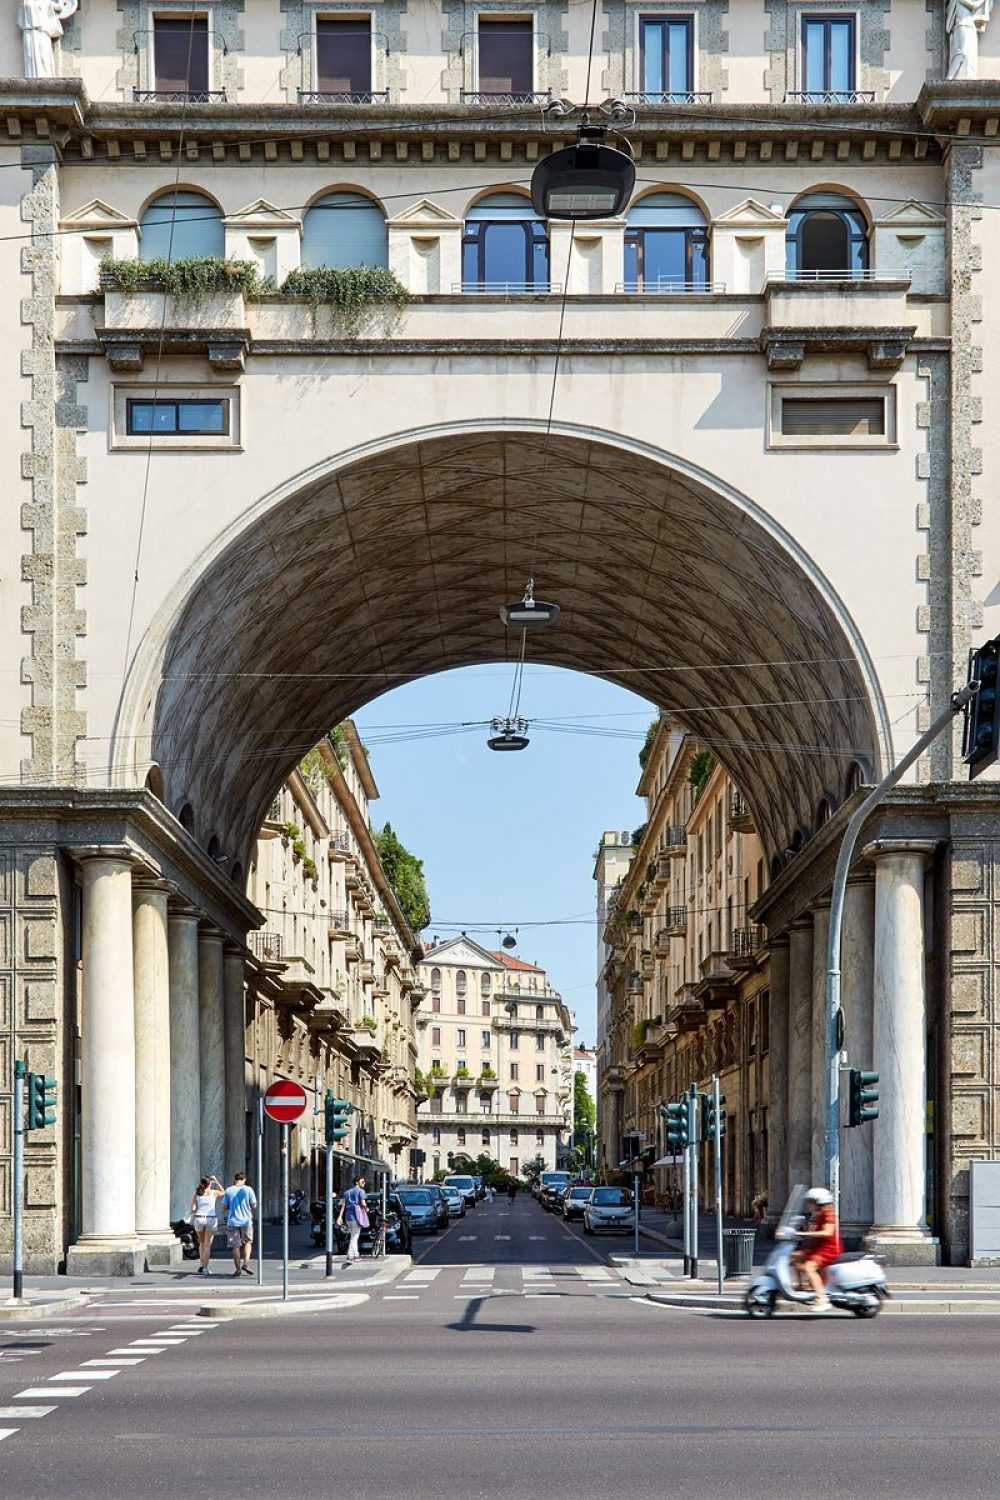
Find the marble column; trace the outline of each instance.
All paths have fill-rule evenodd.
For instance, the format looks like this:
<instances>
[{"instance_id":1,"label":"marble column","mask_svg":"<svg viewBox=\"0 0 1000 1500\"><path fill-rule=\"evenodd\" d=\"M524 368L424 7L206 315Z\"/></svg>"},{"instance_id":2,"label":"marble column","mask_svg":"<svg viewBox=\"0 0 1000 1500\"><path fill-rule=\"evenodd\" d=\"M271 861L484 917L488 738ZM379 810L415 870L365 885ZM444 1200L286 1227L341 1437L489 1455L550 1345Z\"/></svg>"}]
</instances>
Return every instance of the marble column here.
<instances>
[{"instance_id":1,"label":"marble column","mask_svg":"<svg viewBox=\"0 0 1000 1500\"><path fill-rule=\"evenodd\" d=\"M225 1092L225 1159L226 1183L231 1182L234 1171L246 1171L246 1044L244 959L242 949L228 945L224 949Z\"/></svg>"},{"instance_id":2,"label":"marble column","mask_svg":"<svg viewBox=\"0 0 1000 1500\"><path fill-rule=\"evenodd\" d=\"M827 1079L826 1074L826 993L830 910L829 905L820 905L813 909L813 949L811 1045L812 1098L811 1103L811 1182L823 1185L826 1181L826 1152L825 1148Z\"/></svg>"},{"instance_id":3,"label":"marble column","mask_svg":"<svg viewBox=\"0 0 1000 1500\"><path fill-rule=\"evenodd\" d=\"M925 944L923 926L924 865L934 846L882 839L864 851L875 863L874 1003L873 1010L874 1069L879 1073L880 1114L873 1126L874 1205L873 1225L865 1244L884 1253L892 1264L937 1264L939 1243L930 1236L925 1217L926 1175L926 1063Z\"/></svg>"},{"instance_id":4,"label":"marble column","mask_svg":"<svg viewBox=\"0 0 1000 1500\"><path fill-rule=\"evenodd\" d=\"M198 916L192 911L170 911L168 926L170 1012L171 1218L176 1221L188 1212L200 1174L200 1086Z\"/></svg>"},{"instance_id":5,"label":"marble column","mask_svg":"<svg viewBox=\"0 0 1000 1500\"><path fill-rule=\"evenodd\" d=\"M144 1251L135 1233L136 1170L135 1026L133 989L132 872L128 858L97 855L83 861L81 1072L81 1238L67 1254L67 1275L136 1275L144 1269Z\"/></svg>"},{"instance_id":6,"label":"marble column","mask_svg":"<svg viewBox=\"0 0 1000 1500\"><path fill-rule=\"evenodd\" d=\"M198 940L199 974L199 1050L201 1103L200 1170L203 1175L214 1174L221 1179L226 1171L225 1148L225 1032L223 938L217 930L201 929Z\"/></svg>"},{"instance_id":7,"label":"marble column","mask_svg":"<svg viewBox=\"0 0 1000 1500\"><path fill-rule=\"evenodd\" d=\"M789 1186L808 1182L811 1176L811 1101L812 1063L811 1040L813 972L813 936L811 919L801 919L793 923L789 931L788 1081L787 1135Z\"/></svg>"},{"instance_id":8,"label":"marble column","mask_svg":"<svg viewBox=\"0 0 1000 1500\"><path fill-rule=\"evenodd\" d=\"M869 878L852 881L846 889L842 935L841 971L841 1005L844 1021L844 1041L848 1065L866 1070L873 1069L873 977L875 910L874 882ZM851 1245L858 1242L871 1225L873 1212L873 1129L868 1126L841 1130L841 1187L840 1218L842 1234ZM842 1100L841 1119L846 1120L847 1102ZM841 1074L842 1087L846 1087L846 1076Z\"/></svg>"},{"instance_id":9,"label":"marble column","mask_svg":"<svg viewBox=\"0 0 1000 1500\"><path fill-rule=\"evenodd\" d=\"M768 942L770 980L769 987L768 1116L768 1165L767 1187L769 1219L776 1223L788 1195L789 1183L787 1109L788 1105L789 993L790 946L788 936L781 935Z\"/></svg>"},{"instance_id":10,"label":"marble column","mask_svg":"<svg viewBox=\"0 0 1000 1500\"><path fill-rule=\"evenodd\" d=\"M133 887L133 985L134 989L136 1113L135 1134L136 1174L136 1231L146 1245L147 1264L171 1264L180 1258L180 1245L170 1228L170 1049L168 937L168 897L165 889L139 883Z\"/></svg>"}]
</instances>

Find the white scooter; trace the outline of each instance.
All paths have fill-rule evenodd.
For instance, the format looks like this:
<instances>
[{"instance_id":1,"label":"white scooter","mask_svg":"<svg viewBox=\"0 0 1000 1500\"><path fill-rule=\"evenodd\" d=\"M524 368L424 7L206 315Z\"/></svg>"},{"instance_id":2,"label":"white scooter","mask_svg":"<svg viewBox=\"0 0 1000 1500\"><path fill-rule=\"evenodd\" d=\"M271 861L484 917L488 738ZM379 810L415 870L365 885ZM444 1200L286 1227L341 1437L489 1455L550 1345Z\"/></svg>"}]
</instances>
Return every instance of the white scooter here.
<instances>
[{"instance_id":1,"label":"white scooter","mask_svg":"<svg viewBox=\"0 0 1000 1500\"><path fill-rule=\"evenodd\" d=\"M815 1291L798 1289L791 1257L805 1229L805 1187L799 1186L793 1190L775 1232L775 1246L764 1267L752 1280L745 1295L744 1306L749 1317L772 1317L779 1296L790 1302L807 1305L815 1301ZM826 1293L834 1307L846 1309L857 1317L872 1318L878 1313L883 1299L889 1296L883 1265L871 1253L846 1253L825 1267Z\"/></svg>"}]
</instances>

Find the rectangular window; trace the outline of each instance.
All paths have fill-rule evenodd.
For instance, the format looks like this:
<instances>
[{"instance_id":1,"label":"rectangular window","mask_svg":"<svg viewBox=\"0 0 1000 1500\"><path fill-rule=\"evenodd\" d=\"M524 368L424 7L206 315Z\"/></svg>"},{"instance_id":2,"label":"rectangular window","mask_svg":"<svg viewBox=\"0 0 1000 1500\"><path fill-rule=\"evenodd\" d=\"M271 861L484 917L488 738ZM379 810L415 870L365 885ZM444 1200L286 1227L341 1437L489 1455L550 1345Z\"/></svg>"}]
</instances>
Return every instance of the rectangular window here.
<instances>
[{"instance_id":1,"label":"rectangular window","mask_svg":"<svg viewBox=\"0 0 1000 1500\"><path fill-rule=\"evenodd\" d=\"M370 17L316 19L316 89L323 93L368 96L372 89L372 49Z\"/></svg>"},{"instance_id":2,"label":"rectangular window","mask_svg":"<svg viewBox=\"0 0 1000 1500\"><path fill-rule=\"evenodd\" d=\"M153 17L154 88L158 92L173 94L204 94L209 88L208 22L205 16L171 18Z\"/></svg>"},{"instance_id":3,"label":"rectangular window","mask_svg":"<svg viewBox=\"0 0 1000 1500\"><path fill-rule=\"evenodd\" d=\"M483 1000L481 1007L481 1013L484 1018L489 1018L491 1013L490 1006L490 1002L487 1000Z\"/></svg>"},{"instance_id":4,"label":"rectangular window","mask_svg":"<svg viewBox=\"0 0 1000 1500\"><path fill-rule=\"evenodd\" d=\"M510 1175L516 1178L519 1171L519 1159L516 1157L509 1157L508 1170Z\"/></svg>"},{"instance_id":5,"label":"rectangular window","mask_svg":"<svg viewBox=\"0 0 1000 1500\"><path fill-rule=\"evenodd\" d=\"M517 1081L519 1076L519 1066L516 1062L510 1065L510 1075L511 1081Z\"/></svg>"},{"instance_id":6,"label":"rectangular window","mask_svg":"<svg viewBox=\"0 0 1000 1500\"><path fill-rule=\"evenodd\" d=\"M481 1114L487 1115L492 1112L492 1096L488 1093L484 1093L479 1096L480 1100L480 1110Z\"/></svg>"},{"instance_id":7,"label":"rectangular window","mask_svg":"<svg viewBox=\"0 0 1000 1500\"><path fill-rule=\"evenodd\" d=\"M537 1051L544 1051L545 1045L545 1038L543 1033L536 1033L535 1041Z\"/></svg>"},{"instance_id":8,"label":"rectangular window","mask_svg":"<svg viewBox=\"0 0 1000 1500\"><path fill-rule=\"evenodd\" d=\"M440 995L436 994L432 996L432 1013L441 1013L441 999Z\"/></svg>"},{"instance_id":9,"label":"rectangular window","mask_svg":"<svg viewBox=\"0 0 1000 1500\"><path fill-rule=\"evenodd\" d=\"M456 1134L456 1144L463 1147L466 1143L466 1131L464 1127L458 1127Z\"/></svg>"},{"instance_id":10,"label":"rectangular window","mask_svg":"<svg viewBox=\"0 0 1000 1500\"><path fill-rule=\"evenodd\" d=\"M870 386L813 387L772 385L769 416L769 446L797 449L884 448L896 446L895 388L891 386L874 389Z\"/></svg>"},{"instance_id":11,"label":"rectangular window","mask_svg":"<svg viewBox=\"0 0 1000 1500\"><path fill-rule=\"evenodd\" d=\"M484 1147L488 1147L490 1144L490 1136L489 1131L481 1131L481 1143Z\"/></svg>"},{"instance_id":12,"label":"rectangular window","mask_svg":"<svg viewBox=\"0 0 1000 1500\"><path fill-rule=\"evenodd\" d=\"M513 1093L508 1096L509 1113L516 1114L519 1112L519 1095Z\"/></svg>"},{"instance_id":13,"label":"rectangular window","mask_svg":"<svg viewBox=\"0 0 1000 1500\"><path fill-rule=\"evenodd\" d=\"M511 1050L519 1050L519 1033L513 1030L510 1034L510 1046Z\"/></svg>"},{"instance_id":14,"label":"rectangular window","mask_svg":"<svg viewBox=\"0 0 1000 1500\"><path fill-rule=\"evenodd\" d=\"M642 94L659 98L688 95L694 89L693 17L639 16L639 54L640 68L639 89Z\"/></svg>"},{"instance_id":15,"label":"rectangular window","mask_svg":"<svg viewBox=\"0 0 1000 1500\"><path fill-rule=\"evenodd\" d=\"M458 997L456 1001L457 1011L458 1015L466 1015L466 1001L465 997Z\"/></svg>"},{"instance_id":16,"label":"rectangular window","mask_svg":"<svg viewBox=\"0 0 1000 1500\"><path fill-rule=\"evenodd\" d=\"M456 1044L458 1048L464 1049L466 1045L466 1031L463 1029L458 1029L456 1035Z\"/></svg>"},{"instance_id":17,"label":"rectangular window","mask_svg":"<svg viewBox=\"0 0 1000 1500\"><path fill-rule=\"evenodd\" d=\"M491 1044L491 1033L488 1029L481 1032L481 1044L484 1049L488 1049Z\"/></svg>"},{"instance_id":18,"label":"rectangular window","mask_svg":"<svg viewBox=\"0 0 1000 1500\"><path fill-rule=\"evenodd\" d=\"M433 1145L441 1145L441 1126L434 1126L431 1133Z\"/></svg>"},{"instance_id":19,"label":"rectangular window","mask_svg":"<svg viewBox=\"0 0 1000 1500\"><path fill-rule=\"evenodd\" d=\"M438 1025L432 1028L432 1046L440 1046L441 1042L441 1029Z\"/></svg>"},{"instance_id":20,"label":"rectangular window","mask_svg":"<svg viewBox=\"0 0 1000 1500\"><path fill-rule=\"evenodd\" d=\"M536 1145L542 1146L545 1142L545 1131L539 1128L536 1132Z\"/></svg>"},{"instance_id":21,"label":"rectangular window","mask_svg":"<svg viewBox=\"0 0 1000 1500\"><path fill-rule=\"evenodd\" d=\"M225 399L164 400L164 399L126 399L126 431L128 435L227 435L229 428L229 402Z\"/></svg>"},{"instance_id":22,"label":"rectangular window","mask_svg":"<svg viewBox=\"0 0 1000 1500\"><path fill-rule=\"evenodd\" d=\"M468 1109L468 1093L464 1091L455 1093L456 1112L462 1114L466 1113Z\"/></svg>"},{"instance_id":23,"label":"rectangular window","mask_svg":"<svg viewBox=\"0 0 1000 1500\"><path fill-rule=\"evenodd\" d=\"M537 1114L545 1114L546 1110L546 1096L544 1094L536 1096L535 1102Z\"/></svg>"},{"instance_id":24,"label":"rectangular window","mask_svg":"<svg viewBox=\"0 0 1000 1500\"><path fill-rule=\"evenodd\" d=\"M820 102L831 94L837 97L851 94L855 89L855 16L805 15L802 19L802 90L816 102Z\"/></svg>"},{"instance_id":25,"label":"rectangular window","mask_svg":"<svg viewBox=\"0 0 1000 1500\"><path fill-rule=\"evenodd\" d=\"M518 1128L512 1128L509 1133L509 1145L518 1145L519 1139Z\"/></svg>"},{"instance_id":26,"label":"rectangular window","mask_svg":"<svg viewBox=\"0 0 1000 1500\"><path fill-rule=\"evenodd\" d=\"M536 1082L544 1082L545 1074L545 1069L544 1064L538 1064L536 1067Z\"/></svg>"},{"instance_id":27,"label":"rectangular window","mask_svg":"<svg viewBox=\"0 0 1000 1500\"><path fill-rule=\"evenodd\" d=\"M534 86L533 47L533 28L531 20L503 20L480 18L478 28L478 90L485 94L516 95L532 94Z\"/></svg>"}]
</instances>

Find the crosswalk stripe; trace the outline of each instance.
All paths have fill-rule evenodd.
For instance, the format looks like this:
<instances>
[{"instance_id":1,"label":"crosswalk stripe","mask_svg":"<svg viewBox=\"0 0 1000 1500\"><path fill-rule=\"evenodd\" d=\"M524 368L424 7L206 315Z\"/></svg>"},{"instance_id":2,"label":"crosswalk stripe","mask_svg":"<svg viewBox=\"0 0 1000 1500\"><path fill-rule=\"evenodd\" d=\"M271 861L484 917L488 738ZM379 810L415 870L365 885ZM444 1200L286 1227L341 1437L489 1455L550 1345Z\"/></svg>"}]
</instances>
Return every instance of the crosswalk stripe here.
<instances>
[{"instance_id":1,"label":"crosswalk stripe","mask_svg":"<svg viewBox=\"0 0 1000 1500\"><path fill-rule=\"evenodd\" d=\"M15 1434L20 1429L14 1428L0 1428L0 1441Z\"/></svg>"},{"instance_id":2,"label":"crosswalk stripe","mask_svg":"<svg viewBox=\"0 0 1000 1500\"><path fill-rule=\"evenodd\" d=\"M83 1361L81 1367L86 1369L113 1366L117 1368L124 1368L136 1366L143 1362L143 1357L124 1357L114 1358L101 1358Z\"/></svg>"},{"instance_id":3,"label":"crosswalk stripe","mask_svg":"<svg viewBox=\"0 0 1000 1500\"><path fill-rule=\"evenodd\" d=\"M15 1407L0 1407L0 1419L40 1418L56 1410L56 1406L33 1406Z\"/></svg>"},{"instance_id":4,"label":"crosswalk stripe","mask_svg":"<svg viewBox=\"0 0 1000 1500\"><path fill-rule=\"evenodd\" d=\"M82 1386L52 1386L28 1388L15 1394L13 1399L18 1400L24 1399L29 1400L50 1399L54 1397L65 1398L77 1397L87 1392L92 1388L88 1385Z\"/></svg>"},{"instance_id":5,"label":"crosswalk stripe","mask_svg":"<svg viewBox=\"0 0 1000 1500\"><path fill-rule=\"evenodd\" d=\"M61 1372L48 1377L51 1382L75 1382L80 1380L80 1370ZM117 1369L96 1370L89 1371L85 1377L89 1380L108 1380L112 1378L118 1373Z\"/></svg>"}]
</instances>

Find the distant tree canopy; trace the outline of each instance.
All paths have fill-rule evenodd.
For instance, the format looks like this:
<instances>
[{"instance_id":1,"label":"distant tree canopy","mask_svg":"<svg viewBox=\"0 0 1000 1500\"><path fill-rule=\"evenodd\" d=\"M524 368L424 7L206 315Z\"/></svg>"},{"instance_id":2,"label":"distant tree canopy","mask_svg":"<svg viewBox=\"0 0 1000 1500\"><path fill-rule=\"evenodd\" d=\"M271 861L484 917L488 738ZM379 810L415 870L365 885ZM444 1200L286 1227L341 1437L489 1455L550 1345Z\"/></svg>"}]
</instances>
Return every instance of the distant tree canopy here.
<instances>
[{"instance_id":1,"label":"distant tree canopy","mask_svg":"<svg viewBox=\"0 0 1000 1500\"><path fill-rule=\"evenodd\" d=\"M581 1068L574 1073L574 1098L573 1102L574 1122L574 1140L576 1144L585 1144L593 1134L596 1123L596 1105L589 1091L586 1073Z\"/></svg>"},{"instance_id":2,"label":"distant tree canopy","mask_svg":"<svg viewBox=\"0 0 1000 1500\"><path fill-rule=\"evenodd\" d=\"M649 725L646 734L645 739L638 756L640 768L644 770L648 760L659 723L659 718L655 718Z\"/></svg>"},{"instance_id":3,"label":"distant tree canopy","mask_svg":"<svg viewBox=\"0 0 1000 1500\"><path fill-rule=\"evenodd\" d=\"M373 832L373 839L386 876L398 900L405 918L414 933L419 933L430 922L430 905L422 862L406 849L387 822L381 830Z\"/></svg>"}]
</instances>

